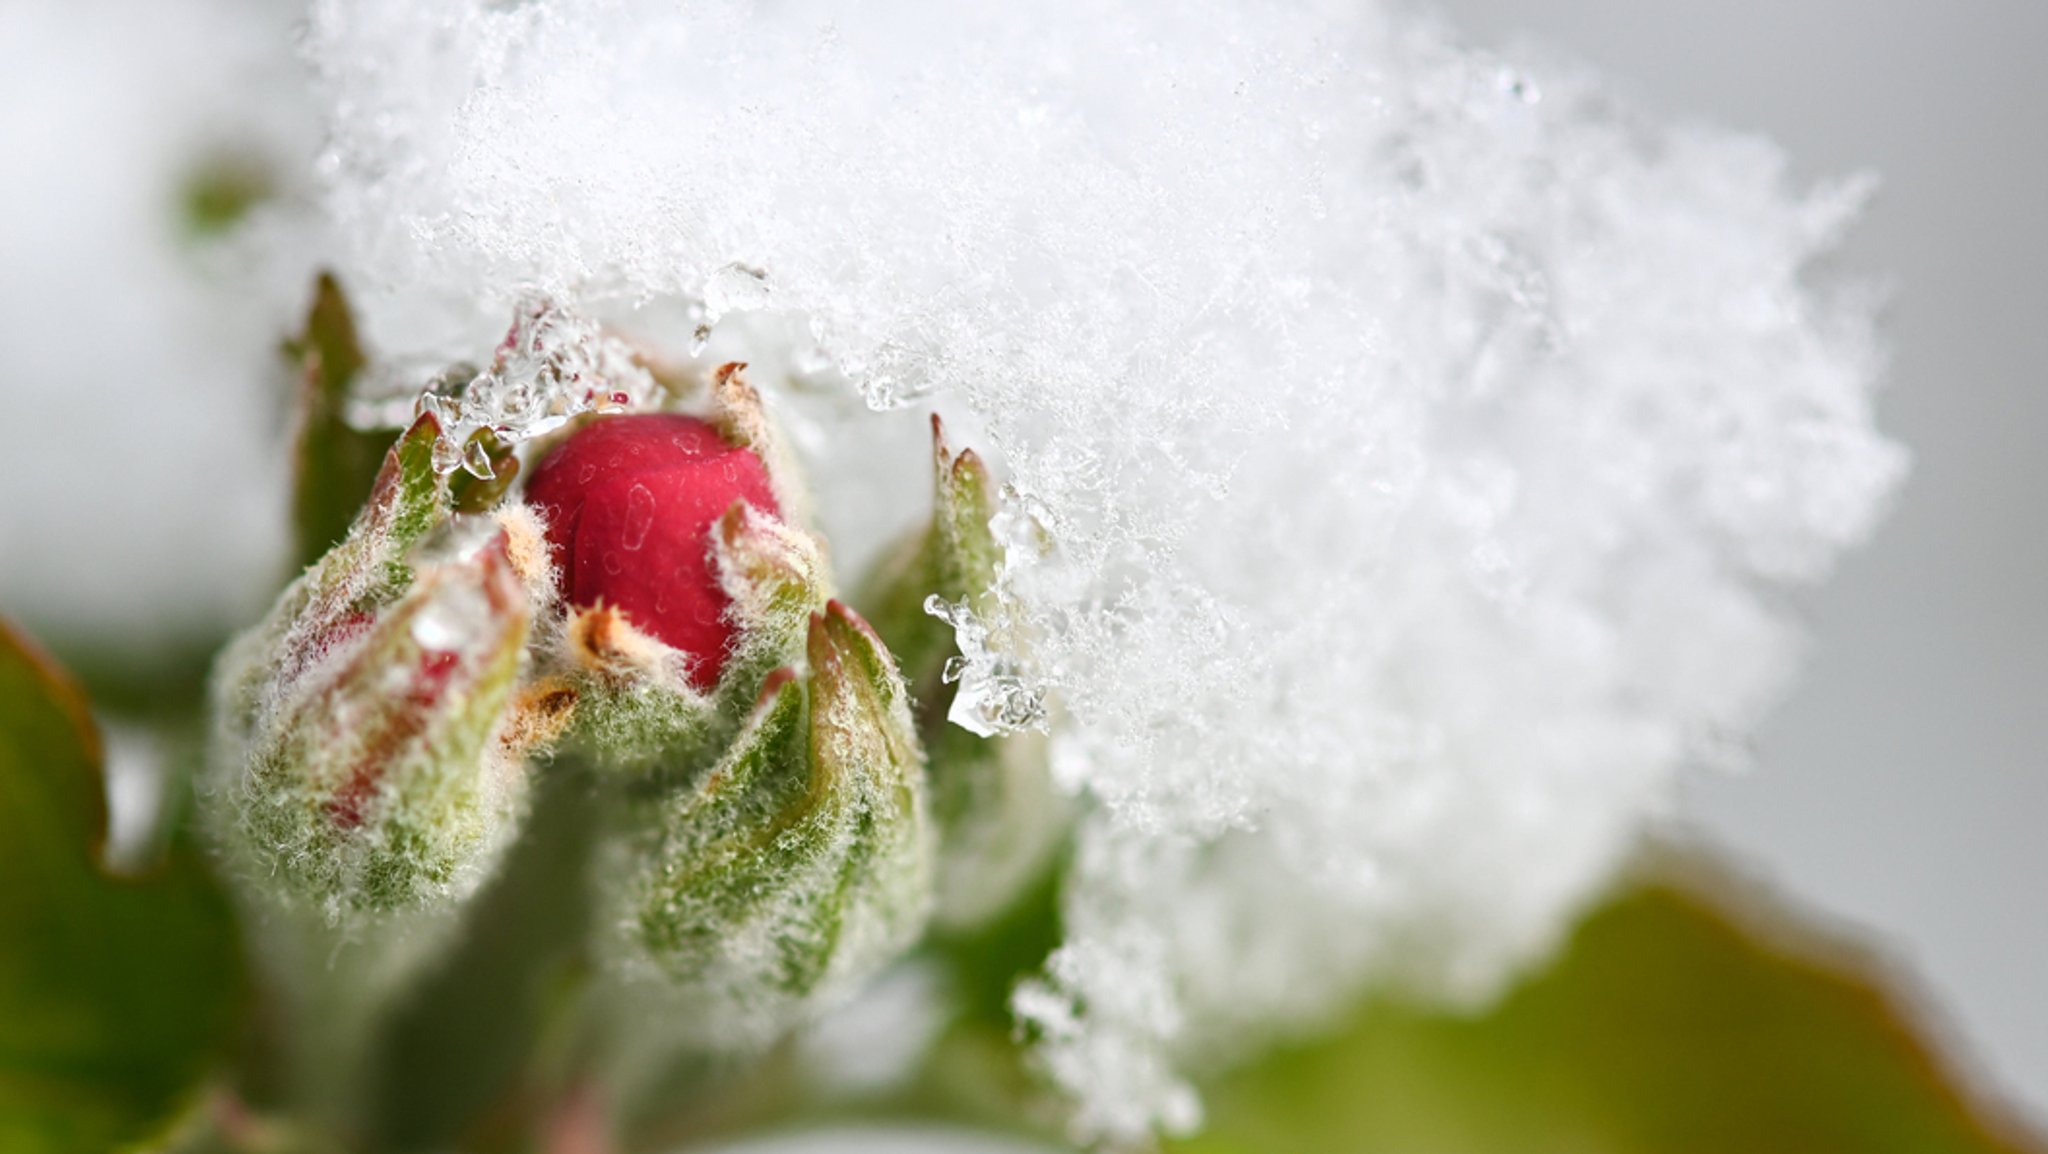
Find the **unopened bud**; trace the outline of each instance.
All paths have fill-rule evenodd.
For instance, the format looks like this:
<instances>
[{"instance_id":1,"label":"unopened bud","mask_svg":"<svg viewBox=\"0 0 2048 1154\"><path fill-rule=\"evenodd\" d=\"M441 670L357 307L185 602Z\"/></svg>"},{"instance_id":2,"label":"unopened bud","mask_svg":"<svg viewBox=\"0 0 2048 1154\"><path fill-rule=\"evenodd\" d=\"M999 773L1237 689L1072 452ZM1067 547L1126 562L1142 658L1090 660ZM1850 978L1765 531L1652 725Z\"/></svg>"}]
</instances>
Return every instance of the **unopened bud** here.
<instances>
[{"instance_id":1,"label":"unopened bud","mask_svg":"<svg viewBox=\"0 0 2048 1154\"><path fill-rule=\"evenodd\" d=\"M779 498L751 444L766 442L765 417L753 413L730 433L717 424L678 414L653 413L597 419L569 436L537 466L526 498L547 521L547 537L568 609L562 634L564 675L579 686L578 735L609 767L690 769L712 758L738 732L768 671L801 659L807 620L830 593L826 567L817 543L778 516Z\"/></svg>"},{"instance_id":2,"label":"unopened bud","mask_svg":"<svg viewBox=\"0 0 2048 1154\"><path fill-rule=\"evenodd\" d=\"M283 904L318 907L333 921L428 907L467 894L480 882L515 826L524 795L523 752L507 742L508 712L530 623L529 596L502 528L455 554L420 560L415 547L447 517L447 491L424 454L434 433L427 417L394 448L368 505L345 540L283 594L271 617L229 648L216 680L216 733L211 755L210 815L255 889ZM529 741L549 730L538 704L520 726L517 740Z\"/></svg>"},{"instance_id":3,"label":"unopened bud","mask_svg":"<svg viewBox=\"0 0 2048 1154\"><path fill-rule=\"evenodd\" d=\"M923 763L900 676L878 637L846 607L834 601L807 623L808 677L786 668L770 675L741 735L694 788L663 803L636 860L637 884L628 887L634 952L684 995L710 1035L726 1042L763 1039L858 983L913 943L923 926L929 901L931 858L922 783Z\"/></svg>"},{"instance_id":4,"label":"unopened bud","mask_svg":"<svg viewBox=\"0 0 2048 1154\"><path fill-rule=\"evenodd\" d=\"M735 631L709 549L710 528L737 499L771 514L777 509L765 469L756 455L726 443L712 424L680 414L645 413L597 419L571 435L536 467L526 498L547 521L547 537L568 604L579 609L605 605L620 611L639 631L690 657L690 682L701 691L716 686Z\"/></svg>"},{"instance_id":5,"label":"unopened bud","mask_svg":"<svg viewBox=\"0 0 2048 1154\"><path fill-rule=\"evenodd\" d=\"M907 678L922 697L925 674L938 675L948 657L956 654L952 627L928 613L925 603L934 595L948 602L977 603L992 592L1003 562L1003 551L989 528L995 512L993 481L979 455L968 449L955 455L947 445L941 421L932 417L934 500L931 520L897 545L877 566L862 589L864 602L872 609L874 623L901 662Z\"/></svg>"}]
</instances>

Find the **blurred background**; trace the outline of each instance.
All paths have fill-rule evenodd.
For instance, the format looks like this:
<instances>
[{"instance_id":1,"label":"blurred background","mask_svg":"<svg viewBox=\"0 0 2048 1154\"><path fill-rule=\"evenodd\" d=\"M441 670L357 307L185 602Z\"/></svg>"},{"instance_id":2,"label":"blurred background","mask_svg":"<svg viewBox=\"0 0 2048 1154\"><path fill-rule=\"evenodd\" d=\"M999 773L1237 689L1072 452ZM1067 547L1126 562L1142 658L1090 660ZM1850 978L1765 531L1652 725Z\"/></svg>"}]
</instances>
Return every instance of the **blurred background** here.
<instances>
[{"instance_id":1,"label":"blurred background","mask_svg":"<svg viewBox=\"0 0 2048 1154\"><path fill-rule=\"evenodd\" d=\"M1883 279L1892 289L1886 325L1894 360L1879 423L1914 452L1914 469L1887 524L1809 602L1815 645L1800 685L1758 736L1752 773L1694 778L1686 816L1801 901L1892 953L1917 980L1935 1028L1962 1062L2036 1121L2048 1120L2048 698L2048 381L2048 68L2048 5L2018 0L1956 0L1938 5L1836 0L1667 0L1650 6L1613 0L1440 0L1437 7L1477 45L1535 45L1587 63L1648 113L1707 119L1776 139L1803 181L1867 167L1881 175L1881 191L1839 258L1842 270Z\"/></svg>"}]
</instances>

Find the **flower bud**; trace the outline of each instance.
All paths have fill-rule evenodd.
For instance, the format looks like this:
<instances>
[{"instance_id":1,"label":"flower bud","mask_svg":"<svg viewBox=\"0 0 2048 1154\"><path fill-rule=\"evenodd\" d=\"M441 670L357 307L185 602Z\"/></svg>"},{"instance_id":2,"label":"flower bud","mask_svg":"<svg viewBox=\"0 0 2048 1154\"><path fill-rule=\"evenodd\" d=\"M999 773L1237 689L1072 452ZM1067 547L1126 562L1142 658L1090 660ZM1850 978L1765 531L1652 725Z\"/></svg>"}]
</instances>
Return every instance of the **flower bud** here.
<instances>
[{"instance_id":1,"label":"flower bud","mask_svg":"<svg viewBox=\"0 0 2048 1154\"><path fill-rule=\"evenodd\" d=\"M689 684L707 693L717 685L736 629L728 614L730 601L713 567L710 529L737 500L771 515L779 511L765 467L755 454L728 444L711 423L675 413L643 413L596 419L574 433L537 465L526 498L547 521L547 538L567 603L577 608L611 607L642 633L689 657Z\"/></svg>"},{"instance_id":2,"label":"flower bud","mask_svg":"<svg viewBox=\"0 0 2048 1154\"><path fill-rule=\"evenodd\" d=\"M765 1040L808 1010L847 990L913 943L924 923L930 891L930 849L922 782L923 760L908 710L908 696L891 656L866 624L836 600L807 621L807 677L787 667L770 675L740 735L694 787L661 803L637 851L626 917L635 956L685 994L695 1023L713 1039L727 1043Z\"/></svg>"},{"instance_id":3,"label":"flower bud","mask_svg":"<svg viewBox=\"0 0 2048 1154\"><path fill-rule=\"evenodd\" d=\"M737 735L770 671L802 660L809 618L830 596L829 574L819 544L778 515L791 499L787 468L770 470L759 453L775 449L775 437L753 394L728 367L720 373L716 421L660 412L597 419L568 436L535 470L526 498L547 521L547 537L569 611L561 631L564 674L580 688L576 739L609 768L665 770L686 777L711 760Z\"/></svg>"},{"instance_id":4,"label":"flower bud","mask_svg":"<svg viewBox=\"0 0 2048 1154\"><path fill-rule=\"evenodd\" d=\"M451 556L418 562L416 546L447 518L447 484L431 470L432 418L428 416L407 433L389 455L369 503L343 541L285 592L270 619L231 646L219 670L209 798L215 828L230 846L251 886L282 905L311 904L334 922L431 906L464 896L480 882L516 823L526 781L507 731L530 743L552 728L538 713L558 710L559 697L523 710L515 726L509 709L529 628L529 593L514 563L512 535L499 527L479 545Z\"/></svg>"},{"instance_id":5,"label":"flower bud","mask_svg":"<svg viewBox=\"0 0 2048 1154\"><path fill-rule=\"evenodd\" d=\"M961 704L962 685L951 672L963 660L953 620L973 620L976 609L991 610L1004 554L990 527L995 513L994 487L986 466L971 449L955 454L947 446L941 421L933 416L934 508L931 521L884 559L864 588L881 632L901 660L904 674L916 697L919 731L930 758L931 805L940 836L936 917L942 925L969 928L1000 913L1045 868L1064 831L1068 808L1051 783L1043 735L1025 730L992 737L988 725L970 729L948 720ZM934 603L948 608L945 618L930 611Z\"/></svg>"}]
</instances>

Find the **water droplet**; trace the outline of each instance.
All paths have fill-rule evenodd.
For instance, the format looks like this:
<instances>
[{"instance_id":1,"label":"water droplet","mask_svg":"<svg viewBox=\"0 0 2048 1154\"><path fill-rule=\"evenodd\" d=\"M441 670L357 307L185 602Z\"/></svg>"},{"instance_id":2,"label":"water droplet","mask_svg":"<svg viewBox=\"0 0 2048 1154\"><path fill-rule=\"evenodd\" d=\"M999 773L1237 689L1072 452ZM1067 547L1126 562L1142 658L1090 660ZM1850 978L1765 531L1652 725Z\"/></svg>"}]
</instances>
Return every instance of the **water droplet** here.
<instances>
[{"instance_id":1,"label":"water droplet","mask_svg":"<svg viewBox=\"0 0 2048 1154\"><path fill-rule=\"evenodd\" d=\"M579 471L579 482L586 485L594 479L597 473L597 466L593 463L585 463Z\"/></svg>"},{"instance_id":2,"label":"water droplet","mask_svg":"<svg viewBox=\"0 0 2048 1154\"><path fill-rule=\"evenodd\" d=\"M414 616L408 627L411 639L424 650L438 654L458 653L483 641L489 635L492 619L491 603L481 590L469 580L458 578L441 582L434 590L431 598ZM410 671L401 670L401 676L410 676Z\"/></svg>"},{"instance_id":3,"label":"water droplet","mask_svg":"<svg viewBox=\"0 0 2048 1154\"><path fill-rule=\"evenodd\" d=\"M622 548L629 552L637 552L642 548L654 519L655 501L651 491L643 484L636 483L630 489L627 496L621 540Z\"/></svg>"},{"instance_id":4,"label":"water droplet","mask_svg":"<svg viewBox=\"0 0 2048 1154\"><path fill-rule=\"evenodd\" d=\"M473 436L466 443L463 450L463 468L474 477L483 480L494 480L496 475L487 447L481 437Z\"/></svg>"},{"instance_id":5,"label":"water droplet","mask_svg":"<svg viewBox=\"0 0 2048 1154\"><path fill-rule=\"evenodd\" d=\"M737 261L720 267L707 277L703 292L704 306L712 322L730 312L758 309L769 305L772 293L764 270Z\"/></svg>"},{"instance_id":6,"label":"water droplet","mask_svg":"<svg viewBox=\"0 0 2048 1154\"><path fill-rule=\"evenodd\" d=\"M623 562L616 551L606 551L602 559L602 566L606 574L612 576L618 576L623 572L624 566Z\"/></svg>"}]
</instances>

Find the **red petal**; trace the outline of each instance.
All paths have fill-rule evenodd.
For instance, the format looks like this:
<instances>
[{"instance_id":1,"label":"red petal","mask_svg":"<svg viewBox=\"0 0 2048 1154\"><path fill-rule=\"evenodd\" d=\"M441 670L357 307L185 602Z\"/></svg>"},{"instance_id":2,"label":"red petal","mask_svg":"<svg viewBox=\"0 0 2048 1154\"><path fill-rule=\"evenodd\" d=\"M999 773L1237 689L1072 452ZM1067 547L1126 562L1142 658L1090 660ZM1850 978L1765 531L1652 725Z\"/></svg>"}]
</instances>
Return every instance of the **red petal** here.
<instances>
[{"instance_id":1,"label":"red petal","mask_svg":"<svg viewBox=\"0 0 2048 1154\"><path fill-rule=\"evenodd\" d=\"M708 422L676 414L637 414L598 419L575 433L537 466L526 495L547 520L549 549L563 576L564 594L573 606L590 606L602 602L620 609L636 628L697 659L691 681L705 690L715 685L735 630L712 561L711 528L736 499L768 513L779 513L765 467L753 453L726 444Z\"/></svg>"}]
</instances>

